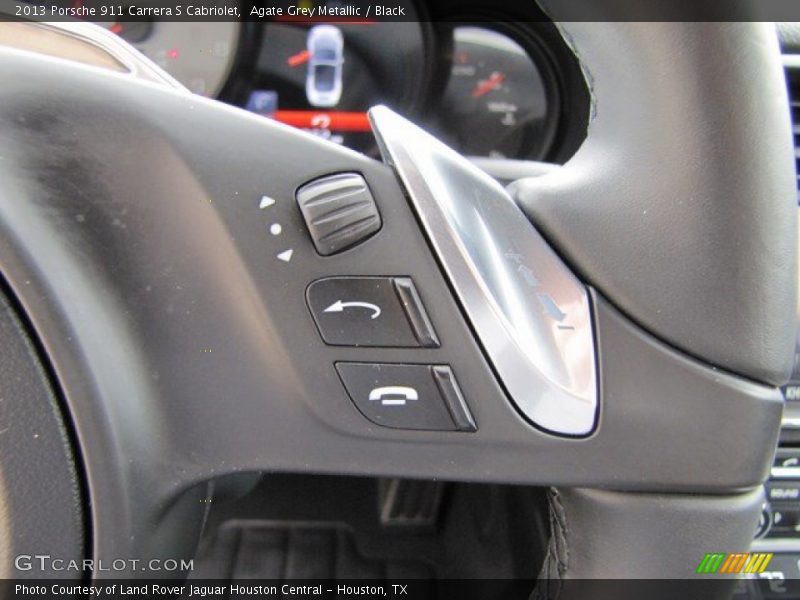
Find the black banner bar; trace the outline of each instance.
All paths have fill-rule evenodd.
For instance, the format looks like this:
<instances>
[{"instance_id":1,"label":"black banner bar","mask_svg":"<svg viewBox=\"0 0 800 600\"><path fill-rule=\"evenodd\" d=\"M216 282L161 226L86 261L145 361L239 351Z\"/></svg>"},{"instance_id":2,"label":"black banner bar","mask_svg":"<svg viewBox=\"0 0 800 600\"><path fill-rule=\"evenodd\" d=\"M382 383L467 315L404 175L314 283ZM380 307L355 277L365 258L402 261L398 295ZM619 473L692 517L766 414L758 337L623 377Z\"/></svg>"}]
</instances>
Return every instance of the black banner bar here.
<instances>
[{"instance_id":1,"label":"black banner bar","mask_svg":"<svg viewBox=\"0 0 800 600\"><path fill-rule=\"evenodd\" d=\"M307 580L249 580L227 581L203 580L137 580L103 579L93 581L40 579L36 580L0 580L0 597L9 600L63 600L67 598L84 598L110 600L185 599L213 600L278 598L288 600L334 599L341 598L424 600L524 600L546 596L532 596L537 586L536 580ZM549 580L539 588L538 594L551 593L564 600L573 597L621 600L632 598L667 600L687 600L729 596L734 600L747 600L761 598L800 599L800 581L768 578L731 580L713 576L703 577L687 580Z\"/></svg>"},{"instance_id":2,"label":"black banner bar","mask_svg":"<svg viewBox=\"0 0 800 600\"><path fill-rule=\"evenodd\" d=\"M174 21L227 21L252 22L285 21L303 23L332 22L363 23L420 22L448 20L449 15L463 13L466 8L479 7L474 19L490 21L497 18L492 10L485 10L491 3L479 1L470 3L462 0L154 0L11 0L0 2L0 20L27 18L46 21L58 21L78 19L96 22L157 20ZM542 0L538 8L533 0L503 0L502 14L520 21L556 20L562 21L701 21L749 22L756 21L800 21L800 2L796 0L763 0L746 2L741 0L606 0L599 2L584 0Z\"/></svg>"}]
</instances>

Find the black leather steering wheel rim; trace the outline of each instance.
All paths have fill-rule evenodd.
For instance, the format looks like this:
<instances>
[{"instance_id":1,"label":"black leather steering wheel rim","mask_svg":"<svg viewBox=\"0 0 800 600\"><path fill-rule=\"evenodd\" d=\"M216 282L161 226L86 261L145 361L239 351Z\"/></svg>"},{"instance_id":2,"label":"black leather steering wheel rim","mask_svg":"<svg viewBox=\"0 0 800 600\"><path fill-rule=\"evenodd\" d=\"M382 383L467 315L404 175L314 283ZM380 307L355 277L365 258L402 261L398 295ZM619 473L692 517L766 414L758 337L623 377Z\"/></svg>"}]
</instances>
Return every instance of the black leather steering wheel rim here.
<instances>
[{"instance_id":1,"label":"black leather steering wheel rim","mask_svg":"<svg viewBox=\"0 0 800 600\"><path fill-rule=\"evenodd\" d=\"M793 146L787 135L785 84L771 23L618 23L615 37L599 34L595 24L563 24L563 31L582 61L594 97L589 139L560 175L512 184L516 198L551 242L628 316L672 345L717 366L771 384L784 382L791 365L794 324L784 316L796 300L796 206L789 152ZM544 574L551 593L562 591L553 578L686 578L712 538L718 547L748 548L762 498L758 488L748 493L710 500L677 495L642 497L589 490L554 490L551 496L551 524L554 530ZM650 543L633 548L630 540L646 529ZM784 315L782 320L760 321L774 310ZM747 299L747 291L766 288L770 291ZM661 283L644 272L661 273ZM775 144L760 136L768 130ZM728 433L720 422L719 435ZM599 140L617 138L609 145ZM687 553L693 539L698 545Z\"/></svg>"}]
</instances>

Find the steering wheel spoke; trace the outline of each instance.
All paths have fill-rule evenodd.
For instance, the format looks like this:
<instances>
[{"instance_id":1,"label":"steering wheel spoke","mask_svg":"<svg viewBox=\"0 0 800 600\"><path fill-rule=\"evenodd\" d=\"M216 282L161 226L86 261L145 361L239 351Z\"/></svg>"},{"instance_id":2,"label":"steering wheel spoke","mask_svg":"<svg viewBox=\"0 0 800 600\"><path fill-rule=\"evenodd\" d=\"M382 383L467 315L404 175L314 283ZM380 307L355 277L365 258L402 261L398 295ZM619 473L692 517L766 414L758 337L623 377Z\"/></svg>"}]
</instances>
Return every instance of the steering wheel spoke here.
<instances>
[{"instance_id":1,"label":"steering wheel spoke","mask_svg":"<svg viewBox=\"0 0 800 600\"><path fill-rule=\"evenodd\" d=\"M592 56L596 114L586 144L572 163L504 189L468 161L386 107L373 108L371 119L388 165L269 120L192 95L155 77L141 78L4 47L0 52L0 134L5 149L0 162L0 268L35 327L64 393L84 459L99 556L136 556L175 552L168 535L201 523L207 483L220 476L257 471L345 474L609 488L624 492L730 493L757 486L765 479L780 420L781 341L747 340L733 330L707 337L694 309L716 300L718 278L672 272L674 288L650 306L641 302L663 283L664 236L645 232L689 230L688 245L699 251L701 236L733 230L746 249L761 245L772 262L763 275L747 274L748 286L722 288L732 293L769 288L769 276L793 262L784 240L769 240L763 227L712 209L714 181L694 174L703 196L699 208L658 208L671 188L668 178L680 179L678 206L689 203L685 181L676 173L645 185L655 163L674 154L692 131L674 132L646 158L642 132L626 131L609 56L640 39L642 29L628 23L593 32L591 26L570 25L571 41ZM770 312L756 318L770 335L794 319L793 293L767 297ZM682 44L712 33L724 44L755 28L720 25L691 28L672 24ZM749 202L759 189L785 192L785 181L766 185L771 169L748 180ZM656 125L678 108L654 103L636 108L636 122L652 112ZM738 525L748 520L757 492L731 504ZM613 501L591 494L570 496L572 511ZM636 92L663 76L656 71L630 83ZM672 335L663 333L666 320L685 320ZM610 29L623 32L619 41L604 45ZM693 172L705 146L691 152ZM730 318L733 298L724 298L724 316ZM763 205L784 211L784 198ZM756 360L749 367L741 362L751 349ZM711 257L711 268L733 264ZM639 260L655 263L649 274ZM793 283L796 269L780 280ZM692 343L691 328L704 333ZM743 213L759 218L764 208Z\"/></svg>"}]
</instances>

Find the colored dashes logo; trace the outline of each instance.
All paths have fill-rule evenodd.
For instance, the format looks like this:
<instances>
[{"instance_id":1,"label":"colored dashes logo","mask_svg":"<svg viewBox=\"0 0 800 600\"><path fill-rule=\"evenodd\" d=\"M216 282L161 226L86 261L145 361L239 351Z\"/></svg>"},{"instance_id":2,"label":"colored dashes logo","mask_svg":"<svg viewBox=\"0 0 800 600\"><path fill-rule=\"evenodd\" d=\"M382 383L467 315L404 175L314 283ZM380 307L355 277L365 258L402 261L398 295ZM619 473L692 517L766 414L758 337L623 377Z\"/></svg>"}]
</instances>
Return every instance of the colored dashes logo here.
<instances>
[{"instance_id":1,"label":"colored dashes logo","mask_svg":"<svg viewBox=\"0 0 800 600\"><path fill-rule=\"evenodd\" d=\"M702 560L696 570L697 574L730 574L753 573L761 573L765 571L774 555L770 553L707 553Z\"/></svg>"}]
</instances>

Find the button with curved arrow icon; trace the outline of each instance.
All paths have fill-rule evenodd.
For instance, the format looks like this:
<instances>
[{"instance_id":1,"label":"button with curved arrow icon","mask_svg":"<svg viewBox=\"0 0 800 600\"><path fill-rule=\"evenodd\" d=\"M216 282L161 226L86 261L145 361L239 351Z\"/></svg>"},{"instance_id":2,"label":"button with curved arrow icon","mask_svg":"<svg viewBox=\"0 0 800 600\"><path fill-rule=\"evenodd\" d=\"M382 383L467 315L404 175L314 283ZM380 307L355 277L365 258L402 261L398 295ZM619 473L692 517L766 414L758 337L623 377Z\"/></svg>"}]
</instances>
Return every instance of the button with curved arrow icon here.
<instances>
[{"instance_id":1,"label":"button with curved arrow icon","mask_svg":"<svg viewBox=\"0 0 800 600\"><path fill-rule=\"evenodd\" d=\"M378 305L366 302L354 301L346 302L338 300L323 311L327 313L338 312L342 312L349 308L355 308L366 309L372 311L371 319L377 319L381 314L381 309Z\"/></svg>"},{"instance_id":2,"label":"button with curved arrow icon","mask_svg":"<svg viewBox=\"0 0 800 600\"><path fill-rule=\"evenodd\" d=\"M413 282L409 277L332 277L316 281L309 286L306 294L309 308L324 341L330 345L347 346L394 347L437 347L439 343Z\"/></svg>"}]
</instances>

